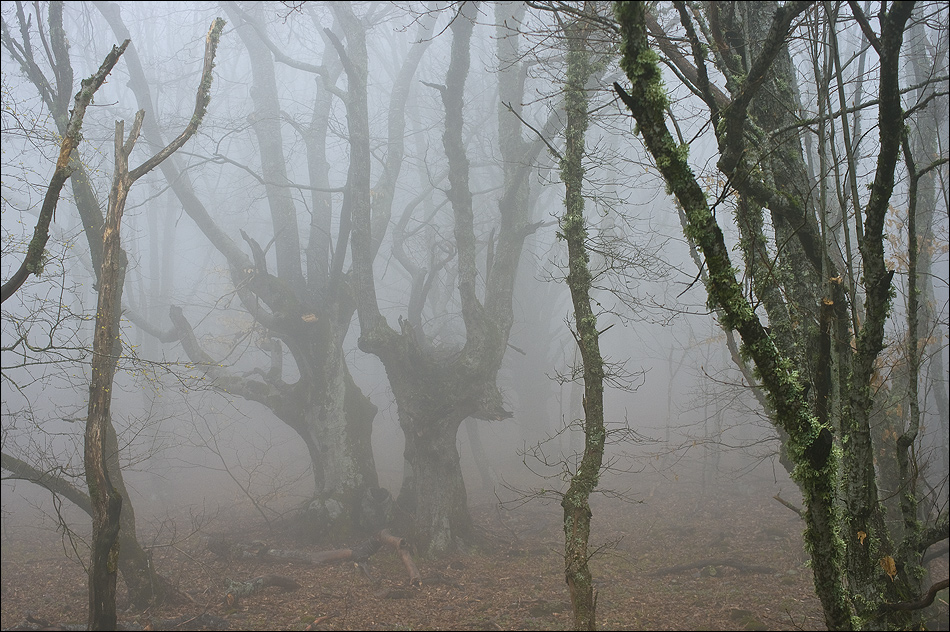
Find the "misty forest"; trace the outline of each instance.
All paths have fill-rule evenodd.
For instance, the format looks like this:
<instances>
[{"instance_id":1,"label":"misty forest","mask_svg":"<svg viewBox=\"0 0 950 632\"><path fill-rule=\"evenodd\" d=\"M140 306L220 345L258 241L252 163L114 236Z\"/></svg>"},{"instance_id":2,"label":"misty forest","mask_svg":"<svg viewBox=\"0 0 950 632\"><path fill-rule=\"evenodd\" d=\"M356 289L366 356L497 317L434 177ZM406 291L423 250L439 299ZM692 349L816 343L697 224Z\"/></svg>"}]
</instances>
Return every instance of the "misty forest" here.
<instances>
[{"instance_id":1,"label":"misty forest","mask_svg":"<svg viewBox=\"0 0 950 632\"><path fill-rule=\"evenodd\" d=\"M947 630L948 620L948 431L950 5L938 1L585 2L145 2L2 1L2 629L191 630L633 629L656 630Z\"/></svg>"}]
</instances>

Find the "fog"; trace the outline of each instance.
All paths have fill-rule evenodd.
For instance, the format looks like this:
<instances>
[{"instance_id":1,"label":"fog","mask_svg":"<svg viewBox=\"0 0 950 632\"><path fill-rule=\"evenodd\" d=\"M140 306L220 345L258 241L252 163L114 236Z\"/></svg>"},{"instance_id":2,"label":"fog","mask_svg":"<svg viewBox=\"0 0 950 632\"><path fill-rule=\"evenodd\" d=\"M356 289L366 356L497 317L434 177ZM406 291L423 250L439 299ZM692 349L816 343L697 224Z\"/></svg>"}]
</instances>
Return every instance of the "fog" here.
<instances>
[{"instance_id":1,"label":"fog","mask_svg":"<svg viewBox=\"0 0 950 632\"><path fill-rule=\"evenodd\" d=\"M131 188L120 235L128 260L122 302L121 343L111 407L122 473L142 533L155 543L174 538L156 524L210 530L240 515L276 528L295 514L317 511L346 490L385 488L394 501L426 495L424 447L406 445L433 408L425 398L459 393L442 411L454 433L467 506L533 502L555 515L584 449L584 390L562 229L565 45L551 10L479 3L464 86L461 130L472 210L469 245L456 196L464 188L447 153L447 117L457 4L355 3L345 12L326 3L66 2L62 16L74 81L66 86L65 66L48 47L49 7L3 2L3 281L10 278L23 260L55 164L62 135L50 102L72 96L128 29L130 45L86 112L78 156L102 215L112 187L115 121L131 122L140 108L147 119L129 164L139 165L180 132L192 117L208 29L216 16L228 20L215 57L210 106L194 138ZM781 438L728 343L672 198L612 83L626 81L609 30L591 40L602 63L589 81L584 190L594 308L606 369L604 466L598 489L619 502L644 500L658 484L674 482L690 494L720 485L761 489L800 505L802 498L780 458ZM43 270L2 305L3 536L13 543L26 529L88 531L88 516L36 478L39 472L84 491L83 446L98 288L77 186L66 184L56 209ZM948 227L945 165L936 169L927 278L930 331L921 334L920 429L913 448L936 516L947 508ZM716 168L720 148L702 102L665 66L671 111L738 263L744 246L733 194ZM900 163L886 233L887 260L896 273L885 348L902 348L907 334L907 168ZM455 377L453 359L474 350L498 345L498 360L477 360L486 385L475 396L462 392L475 377L423 393L425 385ZM812 51L803 36L789 44L805 117L817 116ZM869 139L854 166L862 197L874 177L877 110L869 107L851 122ZM359 43L346 21L352 16L366 35L366 174L357 146ZM402 347L370 336L362 263L369 265L379 315ZM829 207L852 191L834 177L810 136L803 142L809 167L826 174ZM736 276L763 322L769 317L750 268L736 263ZM946 10L924 4L934 19L925 35L946 48ZM892 354L883 358L877 385L903 390ZM364 396L377 409L368 424L353 431L353 401ZM468 316L468 248L472 249L474 296L485 322ZM839 33L843 47L857 51L861 30L851 22ZM945 111L936 155L946 157ZM767 218L763 234L773 244L777 230ZM34 468L28 477L8 457ZM498 59L509 38L516 50ZM908 65L901 86L914 85ZM186 326L169 314L179 307Z\"/></svg>"}]
</instances>

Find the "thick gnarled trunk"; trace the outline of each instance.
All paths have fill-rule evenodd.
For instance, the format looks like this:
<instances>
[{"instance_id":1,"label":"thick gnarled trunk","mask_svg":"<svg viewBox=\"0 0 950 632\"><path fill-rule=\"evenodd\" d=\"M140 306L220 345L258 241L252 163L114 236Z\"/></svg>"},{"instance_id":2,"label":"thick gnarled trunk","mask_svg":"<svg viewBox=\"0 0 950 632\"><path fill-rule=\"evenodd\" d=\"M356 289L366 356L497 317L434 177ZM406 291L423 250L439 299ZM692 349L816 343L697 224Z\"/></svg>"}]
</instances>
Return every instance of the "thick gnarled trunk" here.
<instances>
[{"instance_id":1,"label":"thick gnarled trunk","mask_svg":"<svg viewBox=\"0 0 950 632\"><path fill-rule=\"evenodd\" d=\"M181 340L187 355L220 391L263 404L301 437L309 452L314 482L314 498L306 517L316 519L309 532L331 538L378 527L379 499L389 495L379 491L369 437L376 409L351 378L341 349L354 308L347 303L347 291L342 269L329 265L331 209L328 195L315 190L330 187L326 179L325 133L329 111L328 94L322 94L314 109L313 129L303 131L308 148L314 197L307 257L307 278L303 276L297 210L289 189L276 84L275 64L260 14L246 12L234 2L226 6L250 58L254 83L251 93L255 109L250 119L257 144L276 245L276 270L268 271L265 249L251 236L239 230L251 253L249 257L234 236L220 226L196 194L189 173L172 159L161 165L166 179L182 206L214 248L227 259L240 302L271 338L270 369L256 371L259 377L241 377L225 369L200 344L181 308L173 307L168 311L174 329L163 341ZM152 104L151 87L136 53L130 59L131 86L142 107ZM117 33L127 32L116 4L98 3L101 10ZM287 354L293 359L300 377L294 384L283 381L283 363ZM144 130L152 142L162 142L162 130L150 120Z\"/></svg>"},{"instance_id":2,"label":"thick gnarled trunk","mask_svg":"<svg viewBox=\"0 0 950 632\"><path fill-rule=\"evenodd\" d=\"M418 348L408 322L402 321L404 330L380 355L386 368L397 404L400 424L406 440L404 451L405 465L403 482L397 501L396 526L426 554L437 556L472 544L474 536L457 446L457 435L461 423L470 416L479 419L503 419L509 415L501 408L501 397L494 381L494 372L480 368L474 361L467 363L465 351L440 358L435 350Z\"/></svg>"},{"instance_id":3,"label":"thick gnarled trunk","mask_svg":"<svg viewBox=\"0 0 950 632\"><path fill-rule=\"evenodd\" d=\"M468 510L466 489L464 484L457 447L457 435L461 420L457 416L438 419L429 419L414 416L411 410L404 413L400 408L400 424L406 437L405 454L406 469L397 502L397 526L427 554L438 555L454 550L464 543L471 543L474 534L472 520Z\"/></svg>"}]
</instances>

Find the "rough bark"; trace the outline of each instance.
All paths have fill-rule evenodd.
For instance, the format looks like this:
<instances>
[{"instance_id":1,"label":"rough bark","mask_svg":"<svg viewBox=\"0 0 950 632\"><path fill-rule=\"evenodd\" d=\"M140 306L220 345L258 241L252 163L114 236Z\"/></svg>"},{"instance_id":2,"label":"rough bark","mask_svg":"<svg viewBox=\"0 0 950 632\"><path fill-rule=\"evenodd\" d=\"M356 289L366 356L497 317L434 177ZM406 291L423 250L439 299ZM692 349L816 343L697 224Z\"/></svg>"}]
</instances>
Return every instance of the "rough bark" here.
<instances>
[{"instance_id":1,"label":"rough bark","mask_svg":"<svg viewBox=\"0 0 950 632\"><path fill-rule=\"evenodd\" d=\"M247 13L233 2L226 5L252 61L256 110L252 117L261 160L263 185L270 205L277 252L277 269L269 273L260 245L252 236L241 233L252 255L246 255L234 237L221 228L196 195L189 175L173 160L162 163L163 174L185 210L216 249L227 258L243 306L264 327L281 350L271 354L271 368L260 371L260 378L241 377L228 371L201 348L183 312L174 306L170 312L175 338L181 339L186 353L221 391L262 403L302 438L310 456L314 481L314 500L307 513L315 537L329 537L379 528L384 494L379 491L370 439L376 408L351 379L342 348L353 310L342 268L330 265L329 228L332 210L326 195L325 150L319 136L326 133L329 102L327 90L319 93L310 130L301 128L308 150L314 200L307 259L307 277L303 277L295 206L289 192L280 126L282 115L276 101L274 51L258 15ZM144 70L134 47L130 58L131 86L141 106L146 107L153 100ZM116 33L128 33L116 4L101 2L97 5ZM285 349L299 369L299 379L292 384L282 380ZM154 143L162 143L162 132L155 123L146 122L145 135Z\"/></svg>"},{"instance_id":2,"label":"rough bark","mask_svg":"<svg viewBox=\"0 0 950 632\"><path fill-rule=\"evenodd\" d=\"M461 141L462 99L468 68L468 50L473 6L466 4L453 24L453 52L446 86L438 87L446 99L447 122L444 144L452 166L450 195L456 215L460 288L467 339L464 349L433 349L408 320L401 320L399 333L389 327L378 310L372 267L377 242L371 217L369 136L366 97L366 50L364 30L353 12L341 4L333 7L346 35L346 48L336 43L347 77L347 119L351 144L346 204L352 213L353 269L361 333L359 343L362 350L377 355L384 364L397 404L400 423L406 438L405 454L407 467L398 500L397 524L425 553L440 554L472 540L474 534L456 446L458 429L465 417L506 418L494 380L505 344L484 316L484 309L475 294L474 241L467 163ZM390 151L401 151L401 145L390 145Z\"/></svg>"},{"instance_id":3,"label":"rough bark","mask_svg":"<svg viewBox=\"0 0 950 632\"><path fill-rule=\"evenodd\" d=\"M686 164L686 147L677 147L666 133L659 106L664 98L644 39L635 45L629 25L643 21L641 4L618 5L618 15L626 34L624 68L636 87L629 95L617 85L617 90L636 118L646 144L686 215L686 236L700 245L709 273L707 288L713 305L724 312L723 325L737 330L769 396L768 407L796 467L793 475L805 494L806 541L811 549L816 585L829 627L873 624L902 627L911 619L879 614L880 601L906 601L919 597L919 584L898 573L889 577L886 564L896 553L877 490L882 455L871 440L872 411L884 401L878 367L890 305L892 271L887 270L884 258L884 221L893 191L903 117L897 72L902 37L913 3L896 3L880 14L881 34L877 36L855 2L851 11L879 56L879 148L869 202L861 209L853 182L856 225L843 231L857 235L859 260L829 250L835 217L824 194L813 195L796 130L803 125L787 115L797 98L785 43L793 19L803 11L806 3L718 3L707 5L709 49L693 31L693 16L684 3L677 3L696 66L683 71L709 108L720 151L718 167L740 195L740 220L747 269L753 276L752 293L768 314L771 331L757 332L761 325L737 286L719 231ZM825 16L814 14L816 80L824 90L836 78L827 59L836 60L836 13L828 3ZM819 100L819 156L836 141L825 139L826 122L846 112L833 112L827 90ZM708 49L726 78L731 101L709 84L705 66ZM914 514L914 483L905 474L901 492L904 515ZM776 235L774 245L761 240L760 209L768 209ZM841 441L843 456L840 486L834 482L834 437ZM826 70L819 69L819 23L827 35ZM836 536L835 497L843 499L842 547ZM916 436L913 423L899 439L909 446ZM914 562L911 553L899 558L896 568L911 568ZM864 270L862 279L842 277L844 268ZM687 63L682 55L670 58L679 66ZM918 547L908 541L902 550L915 551ZM848 196L842 190L838 197L843 205ZM863 294L852 291L860 282Z\"/></svg>"},{"instance_id":4,"label":"rough bark","mask_svg":"<svg viewBox=\"0 0 950 632\"><path fill-rule=\"evenodd\" d=\"M880 560L895 553L884 519L884 511L879 498L874 463L875 459L870 430L874 397L874 377L877 359L884 347L884 329L891 305L893 270L887 270L884 252L884 234L885 220L894 186L894 173L900 154L900 144L903 132L903 112L900 101L899 78L900 52L905 24L915 3L895 3L882 18L882 30L878 43L880 62L879 97L879 151L874 180L864 213L863 232L858 241L864 271L865 311L863 322L855 337L850 390L842 404L842 443L844 458L844 498L848 528L846 533L849 588L855 597L856 611L864 617L875 613L881 601L903 601L895 582L888 580L881 571ZM874 534L868 546L864 546L860 533Z\"/></svg>"},{"instance_id":5,"label":"rough bark","mask_svg":"<svg viewBox=\"0 0 950 632\"><path fill-rule=\"evenodd\" d=\"M119 322L122 284L127 264L119 239L122 214L131 181L128 176L128 155L138 136L144 112L139 111L129 137L129 143L125 145L124 122L117 121L115 131L115 171L103 239L103 263L99 277L99 295L93 351L92 372L85 438L84 460L87 485L93 509L92 560L89 569L89 630L116 630L115 594L117 570L119 518L123 499L112 484L107 465L105 448L107 428L111 423L110 412L113 380L121 343L115 344L119 339Z\"/></svg>"}]
</instances>

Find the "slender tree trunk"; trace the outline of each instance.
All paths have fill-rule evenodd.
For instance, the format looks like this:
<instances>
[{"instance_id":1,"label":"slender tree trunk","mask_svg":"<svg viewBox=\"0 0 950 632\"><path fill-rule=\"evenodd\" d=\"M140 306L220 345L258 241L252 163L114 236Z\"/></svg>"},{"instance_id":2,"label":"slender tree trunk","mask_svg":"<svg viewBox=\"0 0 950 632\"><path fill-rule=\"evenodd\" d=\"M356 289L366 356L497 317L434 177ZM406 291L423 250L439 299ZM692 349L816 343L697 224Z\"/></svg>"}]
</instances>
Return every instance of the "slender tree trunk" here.
<instances>
[{"instance_id":1,"label":"slender tree trunk","mask_svg":"<svg viewBox=\"0 0 950 632\"><path fill-rule=\"evenodd\" d=\"M127 264L127 259L120 243L120 226L131 181L129 175L128 156L140 130L144 112L139 111L130 134L129 143L125 145L124 122L117 121L115 131L115 169L103 236L103 259L99 277L99 293L93 349L92 372L86 429L84 458L87 484L93 512L92 559L89 570L89 628L95 630L115 630L117 620L115 604L116 580L118 569L118 538L122 497L113 486L107 461L107 436L112 429L110 414L113 382L117 361L122 349L119 326L121 298Z\"/></svg>"},{"instance_id":2,"label":"slender tree trunk","mask_svg":"<svg viewBox=\"0 0 950 632\"><path fill-rule=\"evenodd\" d=\"M120 518L123 497L113 485L108 459L117 457L117 440L113 445L114 432L110 415L113 384L117 361L122 352L119 323L121 315L122 294L128 258L121 246L120 229L127 198L132 184L180 148L195 132L203 117L210 99L211 73L215 52L224 24L223 20L216 20L207 36L204 64L193 117L182 133L171 143L133 170L129 170L129 157L139 136L145 115L144 109L137 112L127 141L124 132L124 121L118 121L115 128L114 151L115 167L103 234L102 261L99 273L99 292L93 348L92 372L84 449L86 476L93 516L92 559L89 570L89 629L116 630L115 592L118 567Z\"/></svg>"},{"instance_id":3,"label":"slender tree trunk","mask_svg":"<svg viewBox=\"0 0 950 632\"><path fill-rule=\"evenodd\" d=\"M561 178L565 185L565 209L561 222L561 229L568 246L568 269L567 282L572 296L576 339L583 364L584 398L584 451L579 465L562 500L565 541L565 574L571 597L575 630L596 630L596 595L589 566L589 541L592 515L588 499L598 485L603 459L606 437L603 394L604 365L600 350L596 318L591 307L592 275L588 268L587 235L582 188L584 179L585 135L588 124L588 103L585 88L592 71L587 39L590 22L581 19L566 26L565 35L568 44L567 75L565 94L567 117L564 155L561 161Z\"/></svg>"},{"instance_id":4,"label":"slender tree trunk","mask_svg":"<svg viewBox=\"0 0 950 632\"><path fill-rule=\"evenodd\" d=\"M857 612L864 617L875 615L882 601L895 602L902 600L897 584L881 573L880 561L894 555L893 543L886 529L883 507L879 499L870 433L878 357L884 347L884 329L891 305L891 282L894 270L887 270L884 253L884 235L885 219L894 187L894 172L900 153L903 114L900 98L898 75L904 27L914 3L896 3L884 17L879 41L881 62L879 87L880 146L874 180L865 213L863 234L858 243L864 268L865 294L865 315L862 326L856 333L851 388L843 404L842 419L844 466L844 498L848 528L846 532L849 588L856 597ZM896 626L907 613L896 613L890 619ZM865 546L861 533L876 535Z\"/></svg>"}]
</instances>

